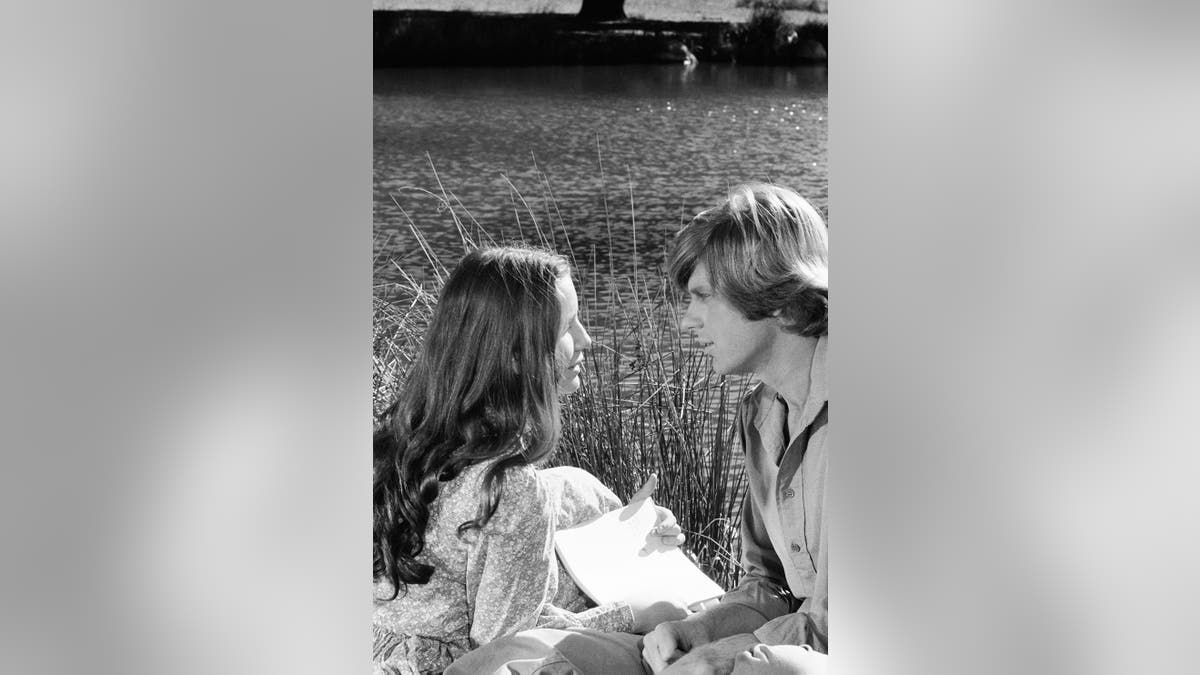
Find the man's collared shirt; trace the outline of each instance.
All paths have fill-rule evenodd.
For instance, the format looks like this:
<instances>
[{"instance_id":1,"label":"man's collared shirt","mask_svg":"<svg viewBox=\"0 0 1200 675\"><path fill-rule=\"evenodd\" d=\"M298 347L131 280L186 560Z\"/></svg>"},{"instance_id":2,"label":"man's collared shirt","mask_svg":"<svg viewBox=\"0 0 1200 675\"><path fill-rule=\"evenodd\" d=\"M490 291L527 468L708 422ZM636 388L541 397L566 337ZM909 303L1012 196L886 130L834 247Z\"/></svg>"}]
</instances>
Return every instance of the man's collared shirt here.
<instances>
[{"instance_id":1,"label":"man's collared shirt","mask_svg":"<svg viewBox=\"0 0 1200 675\"><path fill-rule=\"evenodd\" d=\"M721 600L749 606L769 620L754 635L764 644L809 644L819 652L827 652L828 628L827 524L825 517L825 481L828 467L827 438L828 395L826 362L828 337L818 339L810 374L809 388L800 417L789 442L784 436L788 420L788 406L776 392L761 383L741 402L736 423L736 435L746 457L748 487L742 512L742 562L747 572L740 585Z\"/></svg>"}]
</instances>

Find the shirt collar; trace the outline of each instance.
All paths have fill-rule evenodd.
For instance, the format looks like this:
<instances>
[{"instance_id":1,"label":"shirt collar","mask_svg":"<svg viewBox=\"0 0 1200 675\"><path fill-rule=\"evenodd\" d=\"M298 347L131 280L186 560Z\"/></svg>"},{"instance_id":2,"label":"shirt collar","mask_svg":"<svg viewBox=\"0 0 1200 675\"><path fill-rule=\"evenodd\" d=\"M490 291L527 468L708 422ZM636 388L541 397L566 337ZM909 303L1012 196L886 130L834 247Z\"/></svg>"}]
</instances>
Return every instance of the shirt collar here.
<instances>
[{"instance_id":1,"label":"shirt collar","mask_svg":"<svg viewBox=\"0 0 1200 675\"><path fill-rule=\"evenodd\" d=\"M801 429L808 428L828 401L827 363L828 335L818 337L809 374L809 385L801 418ZM771 408L777 405L783 405L782 401L777 401L778 393L764 383L760 384L748 398L756 404L754 419L754 425L761 430Z\"/></svg>"}]
</instances>

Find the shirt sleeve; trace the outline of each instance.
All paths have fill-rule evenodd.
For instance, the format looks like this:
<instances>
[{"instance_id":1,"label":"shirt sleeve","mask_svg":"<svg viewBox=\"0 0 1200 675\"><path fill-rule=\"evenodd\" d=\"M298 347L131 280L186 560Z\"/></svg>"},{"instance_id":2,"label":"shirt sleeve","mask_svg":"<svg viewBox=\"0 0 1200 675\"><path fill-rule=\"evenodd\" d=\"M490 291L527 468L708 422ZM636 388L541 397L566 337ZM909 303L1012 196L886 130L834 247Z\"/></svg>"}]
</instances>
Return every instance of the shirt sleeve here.
<instances>
[{"instance_id":1,"label":"shirt sleeve","mask_svg":"<svg viewBox=\"0 0 1200 675\"><path fill-rule=\"evenodd\" d=\"M828 519L822 517L818 531L819 549L815 563L817 573L815 586L810 597L795 598L787 583L781 562L761 525L759 508L753 504L748 491L743 513L743 561L748 573L737 589L726 596L730 601L752 606L769 620L753 633L762 643L770 645L810 645L815 651L828 653Z\"/></svg>"},{"instance_id":2,"label":"shirt sleeve","mask_svg":"<svg viewBox=\"0 0 1200 675\"><path fill-rule=\"evenodd\" d=\"M741 605L759 614L765 624L796 609L797 604L787 584L783 563L775 551L763 521L760 503L754 498L754 488L748 488L742 501L740 533L744 574L738 586L724 595L716 608L708 614L709 634L723 636L738 632L733 627L723 626L721 618L728 615L718 610L723 606ZM756 395L752 392L739 407L734 422L737 440L745 455L748 445L746 434L747 416L753 414L747 403ZM747 467L752 463L747 455Z\"/></svg>"},{"instance_id":3,"label":"shirt sleeve","mask_svg":"<svg viewBox=\"0 0 1200 675\"><path fill-rule=\"evenodd\" d=\"M551 593L554 520L550 501L530 467L507 472L499 507L468 552L467 596L471 611L470 637L473 647L536 626L543 607Z\"/></svg>"},{"instance_id":4,"label":"shirt sleeve","mask_svg":"<svg viewBox=\"0 0 1200 675\"><path fill-rule=\"evenodd\" d=\"M820 653L828 653L828 582L827 573L828 567L827 550L827 519L823 519L820 529L821 546L817 561L818 574L816 588L812 596L803 598L797 610L770 620L753 634L763 643L770 645L794 645L807 644Z\"/></svg>"},{"instance_id":5,"label":"shirt sleeve","mask_svg":"<svg viewBox=\"0 0 1200 675\"><path fill-rule=\"evenodd\" d=\"M773 645L798 645L807 644L820 653L828 653L827 610L825 598L810 605L807 600L797 612L784 615L770 621L753 633L762 644Z\"/></svg>"},{"instance_id":6,"label":"shirt sleeve","mask_svg":"<svg viewBox=\"0 0 1200 675\"><path fill-rule=\"evenodd\" d=\"M815 562L816 578L809 596L798 598L799 604L793 611L773 619L754 632L755 636L765 644L774 645L784 644L791 645L807 644L820 653L828 653L828 518L822 516L826 513L823 496L818 512L820 519L818 534L818 551ZM825 443L823 434L819 439L816 435L810 443Z\"/></svg>"},{"instance_id":7,"label":"shirt sleeve","mask_svg":"<svg viewBox=\"0 0 1200 675\"><path fill-rule=\"evenodd\" d=\"M796 603L787 585L782 563L775 551L762 524L758 505L747 490L742 510L741 534L742 540L742 563L746 573L737 587L722 597L721 604L739 604L754 610L763 616L764 621L768 621L792 611Z\"/></svg>"}]
</instances>

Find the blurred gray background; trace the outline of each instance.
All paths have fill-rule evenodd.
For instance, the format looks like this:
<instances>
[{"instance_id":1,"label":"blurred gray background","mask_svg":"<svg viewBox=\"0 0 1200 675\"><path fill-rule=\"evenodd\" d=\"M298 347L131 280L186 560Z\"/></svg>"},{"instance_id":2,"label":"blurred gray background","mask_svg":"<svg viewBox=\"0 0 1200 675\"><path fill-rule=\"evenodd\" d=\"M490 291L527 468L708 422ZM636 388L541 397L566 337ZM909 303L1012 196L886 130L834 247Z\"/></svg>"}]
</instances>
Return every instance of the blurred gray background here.
<instances>
[{"instance_id":1,"label":"blurred gray background","mask_svg":"<svg viewBox=\"0 0 1200 675\"><path fill-rule=\"evenodd\" d=\"M5 7L0 32L5 104L0 109L4 412L3 535L0 672L364 673L369 666L368 489L371 164L370 5L266 2L181 5L120 1ZM831 666L844 673L1192 673L1198 548L1195 535L1200 301L1197 168L1196 9L1183 3L895 3L861 0L831 8L829 207L836 212L833 324L838 456L832 470L835 527Z\"/></svg>"}]
</instances>

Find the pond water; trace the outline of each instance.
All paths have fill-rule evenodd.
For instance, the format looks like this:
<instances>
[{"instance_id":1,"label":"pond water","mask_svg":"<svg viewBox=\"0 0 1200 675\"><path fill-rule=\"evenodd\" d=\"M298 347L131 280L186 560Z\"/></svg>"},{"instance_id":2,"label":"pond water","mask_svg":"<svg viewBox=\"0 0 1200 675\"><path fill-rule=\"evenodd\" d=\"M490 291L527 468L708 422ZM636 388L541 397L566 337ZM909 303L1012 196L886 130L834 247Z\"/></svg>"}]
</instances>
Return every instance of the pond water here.
<instances>
[{"instance_id":1,"label":"pond water","mask_svg":"<svg viewBox=\"0 0 1200 675\"><path fill-rule=\"evenodd\" d=\"M565 254L568 242L584 272L594 266L624 274L655 269L671 236L698 211L718 204L732 185L751 180L769 181L797 189L827 216L827 69L823 67L756 67L703 63L689 70L677 65L375 70L374 77L374 213L376 261L394 261L419 276L424 259L409 228L410 218L445 262L455 261L463 251L453 214L473 231L478 227L500 240L539 240L539 232ZM376 283L396 280L393 265L376 264Z\"/></svg>"}]
</instances>

